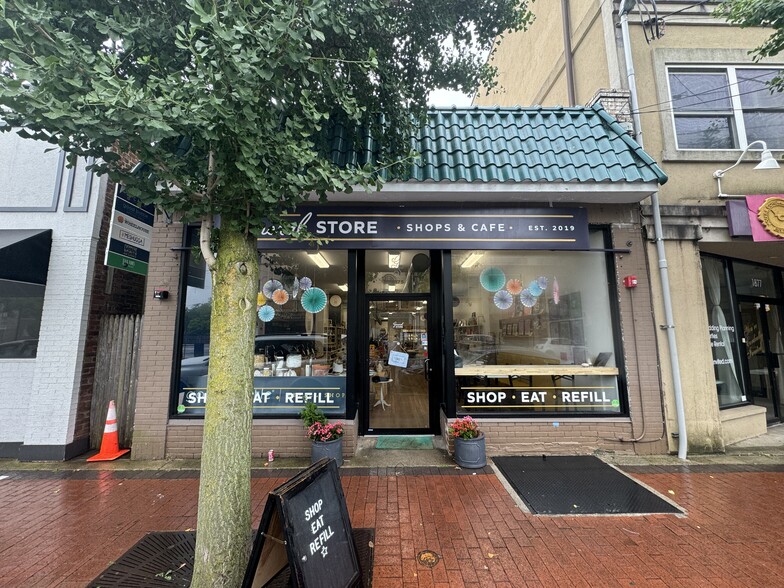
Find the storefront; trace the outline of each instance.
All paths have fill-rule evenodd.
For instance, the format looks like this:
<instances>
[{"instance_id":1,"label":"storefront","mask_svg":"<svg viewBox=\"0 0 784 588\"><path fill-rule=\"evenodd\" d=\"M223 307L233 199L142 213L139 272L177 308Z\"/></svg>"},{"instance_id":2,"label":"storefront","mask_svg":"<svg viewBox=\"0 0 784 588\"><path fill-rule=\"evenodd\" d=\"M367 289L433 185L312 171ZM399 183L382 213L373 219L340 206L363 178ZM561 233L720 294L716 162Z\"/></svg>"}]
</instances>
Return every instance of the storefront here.
<instances>
[{"instance_id":1,"label":"storefront","mask_svg":"<svg viewBox=\"0 0 784 588\"><path fill-rule=\"evenodd\" d=\"M297 413L312 399L332 418L347 421L351 437L395 433L443 434L450 419L469 413L479 419L491 452L546 448L553 451L587 452L602 447L634 452L633 437L649 423L663 422L656 361L639 354L655 338L637 204L666 178L650 159L643 159L600 108L583 109L541 109L500 111L518 124L515 137L503 139L508 147L542 113L559 121L559 132L574 136L575 118L590 118L618 153L590 169L604 180L566 181L563 176L575 173L564 161L555 176L534 181L511 178L508 182L467 182L451 169L448 182L404 182L389 184L371 205L366 195L336 195L329 206L306 206L290 215L291 222L305 226L321 244L281 241L273 228L258 237L260 276L256 341L254 454L263 454L270 446L282 454L306 454ZM167 456L197 455L209 360L210 281L202 261L194 256L197 228L185 226L178 284L163 272L156 279L177 293L177 307L166 310L169 320L174 312L172 384L165 426ZM571 158L584 162L590 140L569 141ZM492 110L457 111L458 115L486 124ZM627 158L626 177L610 180L606 170ZM639 288L623 289L622 280L639 275ZM528 154L528 168L541 167L542 154ZM491 154L493 163L510 175L510 164ZM151 386L140 381L140 402ZM469 119L460 130L481 128ZM663 449L650 442L645 451Z\"/></svg>"},{"instance_id":2,"label":"storefront","mask_svg":"<svg viewBox=\"0 0 784 588\"><path fill-rule=\"evenodd\" d=\"M784 420L784 376L782 363L784 356L784 313L784 286L781 269L744 260L702 254L702 263L709 324L709 335L712 352L719 409L727 409L749 405L765 408L767 423Z\"/></svg>"}]
</instances>

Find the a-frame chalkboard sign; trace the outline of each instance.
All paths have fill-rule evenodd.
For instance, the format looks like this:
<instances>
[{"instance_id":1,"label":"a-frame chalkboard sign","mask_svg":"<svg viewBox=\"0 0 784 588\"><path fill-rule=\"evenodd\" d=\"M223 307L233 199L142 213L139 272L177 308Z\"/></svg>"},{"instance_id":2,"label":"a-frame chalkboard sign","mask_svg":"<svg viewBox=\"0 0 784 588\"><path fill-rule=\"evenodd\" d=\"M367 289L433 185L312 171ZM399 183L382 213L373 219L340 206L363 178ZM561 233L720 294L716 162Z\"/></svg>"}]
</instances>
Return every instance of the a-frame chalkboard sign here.
<instances>
[{"instance_id":1,"label":"a-frame chalkboard sign","mask_svg":"<svg viewBox=\"0 0 784 588\"><path fill-rule=\"evenodd\" d=\"M289 565L292 586L303 588L346 588L360 585L360 569L346 504L335 459L323 458L271 492L268 497L254 544L242 588L259 588L265 586Z\"/></svg>"}]
</instances>

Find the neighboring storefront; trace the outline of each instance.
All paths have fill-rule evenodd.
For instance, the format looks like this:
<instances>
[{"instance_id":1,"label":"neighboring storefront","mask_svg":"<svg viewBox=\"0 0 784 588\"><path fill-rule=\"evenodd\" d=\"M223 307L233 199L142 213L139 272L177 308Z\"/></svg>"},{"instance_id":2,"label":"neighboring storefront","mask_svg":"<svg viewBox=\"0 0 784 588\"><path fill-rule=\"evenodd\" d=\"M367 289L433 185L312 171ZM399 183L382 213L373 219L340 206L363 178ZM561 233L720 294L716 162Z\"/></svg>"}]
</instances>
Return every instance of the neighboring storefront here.
<instances>
[{"instance_id":1,"label":"neighboring storefront","mask_svg":"<svg viewBox=\"0 0 784 588\"><path fill-rule=\"evenodd\" d=\"M434 111L419 140L421 159L406 182L389 182L378 196L334 195L329 206L305 206L290 215L290 222L305 225L324 245L277 240L273 230L259 236L260 286L256 343L254 455L263 455L269 447L284 455L304 455L308 449L297 413L312 399L332 417L348 421L350 455L356 436L395 433L443 434L449 420L468 413L479 419L491 452L536 450L586 452L599 448L652 452L667 450L660 427L663 420L657 358L646 355L656 345L637 204L667 178L600 107L566 109L483 109ZM161 357L170 356L170 392L151 371L140 377L138 401L157 407L146 419L136 410L135 458L198 455L209 363L210 279L203 262L195 255L196 227L174 226L156 227L155 242L166 248L151 252L150 286L170 290L170 302L160 302L160 331L142 339L142 361L163 376ZM173 249L180 252L177 276L171 274Z\"/></svg>"},{"instance_id":2,"label":"neighboring storefront","mask_svg":"<svg viewBox=\"0 0 784 588\"><path fill-rule=\"evenodd\" d=\"M765 421L770 424L784 420L784 367L781 362L784 355L784 279L781 268L753 261L702 253L701 258L709 331L719 408L723 410L754 406L764 410Z\"/></svg>"}]
</instances>

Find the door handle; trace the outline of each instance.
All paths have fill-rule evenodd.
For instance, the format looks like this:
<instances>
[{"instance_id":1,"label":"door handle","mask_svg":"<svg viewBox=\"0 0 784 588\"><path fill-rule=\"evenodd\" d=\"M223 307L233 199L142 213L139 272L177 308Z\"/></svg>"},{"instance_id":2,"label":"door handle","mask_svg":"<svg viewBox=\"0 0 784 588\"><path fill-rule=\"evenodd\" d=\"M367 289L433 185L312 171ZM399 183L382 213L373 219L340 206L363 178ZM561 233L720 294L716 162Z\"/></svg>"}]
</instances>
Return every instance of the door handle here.
<instances>
[{"instance_id":1,"label":"door handle","mask_svg":"<svg viewBox=\"0 0 784 588\"><path fill-rule=\"evenodd\" d=\"M430 359L428 358L424 360L424 368L426 381L430 381Z\"/></svg>"}]
</instances>

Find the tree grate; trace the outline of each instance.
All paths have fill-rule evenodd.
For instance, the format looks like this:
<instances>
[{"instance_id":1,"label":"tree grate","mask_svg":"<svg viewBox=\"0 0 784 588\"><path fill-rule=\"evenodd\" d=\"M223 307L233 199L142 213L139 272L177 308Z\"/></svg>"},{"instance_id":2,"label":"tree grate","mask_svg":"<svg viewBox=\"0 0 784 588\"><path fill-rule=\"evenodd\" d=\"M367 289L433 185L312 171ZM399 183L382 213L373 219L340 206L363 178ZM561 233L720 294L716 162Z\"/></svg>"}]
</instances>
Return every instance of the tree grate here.
<instances>
[{"instance_id":1,"label":"tree grate","mask_svg":"<svg viewBox=\"0 0 784 588\"><path fill-rule=\"evenodd\" d=\"M188 587L191 583L195 545L195 532L153 532L147 534L89 584L87 588L129 588ZM374 554L375 529L367 528L353 529L353 535L360 567L362 586L368 588L372 585L372 573ZM269 588L286 587L290 585L290 575L287 567L268 583Z\"/></svg>"}]
</instances>

